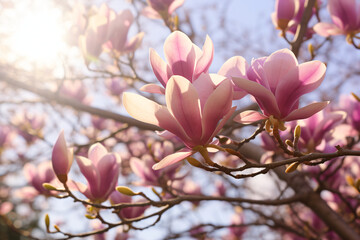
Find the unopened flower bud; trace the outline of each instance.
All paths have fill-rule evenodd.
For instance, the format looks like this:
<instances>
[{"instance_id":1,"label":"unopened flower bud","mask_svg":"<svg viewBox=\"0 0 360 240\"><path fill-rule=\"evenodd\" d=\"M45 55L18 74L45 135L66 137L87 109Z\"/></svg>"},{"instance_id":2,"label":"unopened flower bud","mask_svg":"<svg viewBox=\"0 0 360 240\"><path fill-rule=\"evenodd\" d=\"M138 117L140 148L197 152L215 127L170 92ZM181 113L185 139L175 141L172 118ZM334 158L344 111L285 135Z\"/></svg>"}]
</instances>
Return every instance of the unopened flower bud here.
<instances>
[{"instance_id":1,"label":"unopened flower bud","mask_svg":"<svg viewBox=\"0 0 360 240\"><path fill-rule=\"evenodd\" d=\"M291 164L290 163L289 167L286 168L285 173L290 173L295 171L300 164L301 163L296 162Z\"/></svg>"},{"instance_id":2,"label":"unopened flower bud","mask_svg":"<svg viewBox=\"0 0 360 240\"><path fill-rule=\"evenodd\" d=\"M50 231L49 227L50 225L50 219L48 214L45 215L45 220L46 230L49 234Z\"/></svg>"}]
</instances>

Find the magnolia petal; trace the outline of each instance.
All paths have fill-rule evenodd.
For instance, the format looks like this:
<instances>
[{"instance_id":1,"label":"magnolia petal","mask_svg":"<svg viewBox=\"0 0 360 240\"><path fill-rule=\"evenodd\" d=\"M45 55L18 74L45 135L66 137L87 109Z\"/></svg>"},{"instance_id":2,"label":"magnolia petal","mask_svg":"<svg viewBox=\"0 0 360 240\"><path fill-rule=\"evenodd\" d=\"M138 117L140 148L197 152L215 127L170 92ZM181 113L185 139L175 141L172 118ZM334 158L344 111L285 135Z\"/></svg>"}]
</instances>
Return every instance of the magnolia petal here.
<instances>
[{"instance_id":1,"label":"magnolia petal","mask_svg":"<svg viewBox=\"0 0 360 240\"><path fill-rule=\"evenodd\" d=\"M297 67L298 63L296 57L293 53L293 52L288 49L283 49L275 52L270 55L265 61L263 65L263 68L266 74L266 78L268 82L270 88L274 93L274 89L276 89L278 85L281 80L288 72Z\"/></svg>"},{"instance_id":2,"label":"magnolia petal","mask_svg":"<svg viewBox=\"0 0 360 240\"><path fill-rule=\"evenodd\" d=\"M159 162L155 164L154 164L152 168L155 170L157 170L161 169L178 162L194 154L190 149L183 149L175 153L171 154L167 156Z\"/></svg>"},{"instance_id":3,"label":"magnolia petal","mask_svg":"<svg viewBox=\"0 0 360 240\"><path fill-rule=\"evenodd\" d=\"M174 75L180 75L184 77L190 81L192 81L195 65L196 56L195 51L193 44L187 35L179 31L175 31L167 38L164 44L164 50L166 59Z\"/></svg>"},{"instance_id":4,"label":"magnolia petal","mask_svg":"<svg viewBox=\"0 0 360 240\"><path fill-rule=\"evenodd\" d=\"M245 59L246 58L244 58L240 56L234 56L229 59L223 64L218 73L220 75L226 76L227 78L238 77L247 79L247 77L246 73L249 66ZM246 95L247 93L240 88L238 87L234 84L234 93L233 97L235 101L236 100L240 99Z\"/></svg>"},{"instance_id":5,"label":"magnolia petal","mask_svg":"<svg viewBox=\"0 0 360 240\"><path fill-rule=\"evenodd\" d=\"M250 110L242 112L236 116L233 120L242 124L250 124L257 121L265 119L269 118L268 117L256 111Z\"/></svg>"},{"instance_id":6,"label":"magnolia petal","mask_svg":"<svg viewBox=\"0 0 360 240\"><path fill-rule=\"evenodd\" d=\"M128 31L132 22L133 22L133 16L130 10L124 10L117 15L113 21L109 22L109 27L108 32L109 36L108 39L111 43L112 49L122 52L124 50L127 39Z\"/></svg>"},{"instance_id":7,"label":"magnolia petal","mask_svg":"<svg viewBox=\"0 0 360 240\"><path fill-rule=\"evenodd\" d=\"M356 28L357 20L358 22L357 15L357 11L359 10L355 0L330 0L328 4L328 8L333 21L339 27L344 29L349 27L351 31L352 30Z\"/></svg>"},{"instance_id":8,"label":"magnolia petal","mask_svg":"<svg viewBox=\"0 0 360 240\"><path fill-rule=\"evenodd\" d=\"M233 77L232 79L235 84L242 89L255 97L256 100L259 105L264 113L264 114L269 116L272 115L276 116L280 116L280 111L277 105L276 99L272 92L263 86L256 82L251 81L246 79Z\"/></svg>"},{"instance_id":9,"label":"magnolia petal","mask_svg":"<svg viewBox=\"0 0 360 240\"><path fill-rule=\"evenodd\" d=\"M143 179L147 178L145 173L144 170L146 166L144 161L134 157L133 156L130 160L130 167L133 173L139 177Z\"/></svg>"},{"instance_id":10,"label":"magnolia petal","mask_svg":"<svg viewBox=\"0 0 360 240\"><path fill-rule=\"evenodd\" d=\"M115 186L118 180L119 173L120 169L120 161L121 163L120 156L116 153L109 153L104 156L99 162L98 166L97 166L100 178L100 181L98 185L99 187L100 188L96 189L98 194L97 198L106 199L111 192L115 190ZM92 192L94 196L97 195L93 192L92 188Z\"/></svg>"},{"instance_id":11,"label":"magnolia petal","mask_svg":"<svg viewBox=\"0 0 360 240\"><path fill-rule=\"evenodd\" d=\"M163 86L165 87L167 82L171 75L173 75L173 74L169 66L165 63L154 49L150 48L150 62L154 73L156 77Z\"/></svg>"},{"instance_id":12,"label":"magnolia petal","mask_svg":"<svg viewBox=\"0 0 360 240\"><path fill-rule=\"evenodd\" d=\"M233 88L232 83L228 78L221 83L219 85L213 92L209 97L205 104L203 111L202 122L202 141L206 142L208 142L209 138L211 137L219 122L229 111L231 107L232 103L233 93Z\"/></svg>"},{"instance_id":13,"label":"magnolia petal","mask_svg":"<svg viewBox=\"0 0 360 240\"><path fill-rule=\"evenodd\" d=\"M329 103L330 102L327 101L323 102L316 102L308 105L302 108L297 109L293 111L287 116L283 119L281 120L286 121L291 121L300 119L304 119L309 117L320 111L326 107Z\"/></svg>"},{"instance_id":14,"label":"magnolia petal","mask_svg":"<svg viewBox=\"0 0 360 240\"><path fill-rule=\"evenodd\" d=\"M312 91L319 87L325 76L326 68L325 64L319 61L311 61L299 65L298 68L293 70L288 73L278 85L275 94L278 105L281 112L282 116L286 116L291 110L298 107L293 104L297 103L298 99L303 95Z\"/></svg>"},{"instance_id":15,"label":"magnolia petal","mask_svg":"<svg viewBox=\"0 0 360 240\"><path fill-rule=\"evenodd\" d=\"M89 149L88 154L88 158L91 159L91 160L95 166L96 166L100 159L108 153L107 149L101 144L99 143L95 143L97 144L93 144Z\"/></svg>"},{"instance_id":16,"label":"magnolia petal","mask_svg":"<svg viewBox=\"0 0 360 240\"><path fill-rule=\"evenodd\" d=\"M199 97L197 91L193 85L185 78L181 76L173 76L168 81L165 94L166 102L169 112L174 116L190 138L194 141L200 139L202 133L201 126L201 116L199 102Z\"/></svg>"},{"instance_id":17,"label":"magnolia petal","mask_svg":"<svg viewBox=\"0 0 360 240\"><path fill-rule=\"evenodd\" d=\"M123 94L123 104L128 113L134 118L141 121L158 126L171 132L180 138L184 141L188 141L189 139L184 130L173 116L166 107L158 104L146 98L136 94L127 92Z\"/></svg>"},{"instance_id":18,"label":"magnolia petal","mask_svg":"<svg viewBox=\"0 0 360 240\"><path fill-rule=\"evenodd\" d=\"M164 96L165 92L165 88L162 87L156 84L147 84L143 86L140 89L140 91L142 91L150 93L154 93L163 94Z\"/></svg>"},{"instance_id":19,"label":"magnolia petal","mask_svg":"<svg viewBox=\"0 0 360 240\"><path fill-rule=\"evenodd\" d=\"M315 24L315 26L313 28L316 33L324 37L327 37L331 35L339 35L344 33L341 29L334 24L330 23L327 23L322 22Z\"/></svg>"},{"instance_id":20,"label":"magnolia petal","mask_svg":"<svg viewBox=\"0 0 360 240\"><path fill-rule=\"evenodd\" d=\"M213 43L210 37L206 35L206 39L202 49L202 53L201 57L197 61L194 74L193 79L197 79L200 75L202 73L206 73L208 70L211 64L213 59L214 51Z\"/></svg>"},{"instance_id":21,"label":"magnolia petal","mask_svg":"<svg viewBox=\"0 0 360 240\"><path fill-rule=\"evenodd\" d=\"M183 5L183 4L185 0L174 0L169 7L168 12L169 16L170 15L178 8Z\"/></svg>"},{"instance_id":22,"label":"magnolia petal","mask_svg":"<svg viewBox=\"0 0 360 240\"><path fill-rule=\"evenodd\" d=\"M99 183L99 175L98 170L93 164L91 160L85 157L80 156L76 156L76 161L79 167L81 172L87 180L88 181L88 185L90 189L97 186Z\"/></svg>"},{"instance_id":23,"label":"magnolia petal","mask_svg":"<svg viewBox=\"0 0 360 240\"><path fill-rule=\"evenodd\" d=\"M235 112L236 108L237 107L232 107L226 115L222 118L218 124L210 137L208 138L210 142L215 136L216 136L227 122L233 114ZM218 140L214 140L211 144L219 145L217 144Z\"/></svg>"},{"instance_id":24,"label":"magnolia petal","mask_svg":"<svg viewBox=\"0 0 360 240\"><path fill-rule=\"evenodd\" d=\"M66 142L64 135L64 131L61 131L55 144L53 148L52 155L52 163L53 169L56 175L58 176L62 175L66 175L69 171L73 161L72 154L70 154L71 149L70 151L67 147Z\"/></svg>"},{"instance_id":25,"label":"magnolia petal","mask_svg":"<svg viewBox=\"0 0 360 240\"><path fill-rule=\"evenodd\" d=\"M219 75L207 74L203 73L194 81L192 85L196 88L197 91L199 96L201 109L204 109L205 104L208 98L214 90L215 89L217 84L213 80L218 79L216 80L220 82L219 83L223 80L225 80L225 77Z\"/></svg>"},{"instance_id":26,"label":"magnolia petal","mask_svg":"<svg viewBox=\"0 0 360 240\"><path fill-rule=\"evenodd\" d=\"M136 50L140 45L144 36L144 32L141 32L137 34L128 41L125 46L124 49L125 52L132 52Z\"/></svg>"}]
</instances>

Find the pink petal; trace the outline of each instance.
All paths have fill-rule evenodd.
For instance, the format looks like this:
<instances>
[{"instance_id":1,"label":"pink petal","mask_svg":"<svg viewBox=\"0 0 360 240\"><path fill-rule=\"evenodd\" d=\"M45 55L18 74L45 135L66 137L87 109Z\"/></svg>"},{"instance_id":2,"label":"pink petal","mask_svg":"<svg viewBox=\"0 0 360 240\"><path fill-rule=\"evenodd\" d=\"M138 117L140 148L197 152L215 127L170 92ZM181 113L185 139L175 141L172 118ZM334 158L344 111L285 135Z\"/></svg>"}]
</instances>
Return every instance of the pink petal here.
<instances>
[{"instance_id":1,"label":"pink petal","mask_svg":"<svg viewBox=\"0 0 360 240\"><path fill-rule=\"evenodd\" d=\"M137 34L126 43L124 50L126 52L132 52L136 50L139 46L141 43L144 36L144 32L141 32Z\"/></svg>"},{"instance_id":2,"label":"pink petal","mask_svg":"<svg viewBox=\"0 0 360 240\"><path fill-rule=\"evenodd\" d=\"M269 115L280 116L280 113L275 97L271 91L267 89L263 86L258 83L246 79L240 78L235 78L235 77L232 79L235 84L242 89L255 97L257 102L263 111L265 115Z\"/></svg>"},{"instance_id":3,"label":"pink petal","mask_svg":"<svg viewBox=\"0 0 360 240\"><path fill-rule=\"evenodd\" d=\"M235 56L229 59L223 64L218 73L220 75L226 76L226 77L231 79L232 77L247 78L246 72L249 67L248 64L244 58L240 56ZM233 95L234 100L236 100L240 99L246 95L247 93L235 85L234 86L234 97Z\"/></svg>"},{"instance_id":4,"label":"pink petal","mask_svg":"<svg viewBox=\"0 0 360 240\"><path fill-rule=\"evenodd\" d=\"M277 102L282 115L285 116L297 106L293 106L298 102L298 100L301 96L314 90L319 87L325 76L326 66L319 61L311 61L299 65L298 68L292 70L285 76L282 79L279 83L275 93L276 99Z\"/></svg>"},{"instance_id":5,"label":"pink petal","mask_svg":"<svg viewBox=\"0 0 360 240\"><path fill-rule=\"evenodd\" d=\"M199 97L197 91L193 85L185 78L181 76L173 76L168 81L165 94L167 106L170 113L174 116L190 138L194 141L199 140L202 134L201 125L201 118Z\"/></svg>"},{"instance_id":6,"label":"pink petal","mask_svg":"<svg viewBox=\"0 0 360 240\"><path fill-rule=\"evenodd\" d=\"M250 110L242 112L236 116L233 120L240 123L245 124L250 124L252 123L260 120L267 119L268 117L256 111Z\"/></svg>"},{"instance_id":7,"label":"pink petal","mask_svg":"<svg viewBox=\"0 0 360 240\"><path fill-rule=\"evenodd\" d=\"M201 109L204 109L205 104L208 98L214 90L215 89L217 84L226 79L225 77L219 75L207 74L201 74L193 83L192 85L196 88L197 91L199 96Z\"/></svg>"},{"instance_id":8,"label":"pink petal","mask_svg":"<svg viewBox=\"0 0 360 240\"><path fill-rule=\"evenodd\" d=\"M183 5L183 4L185 0L174 0L169 7L168 12L169 16L170 15L178 8Z\"/></svg>"},{"instance_id":9,"label":"pink petal","mask_svg":"<svg viewBox=\"0 0 360 240\"><path fill-rule=\"evenodd\" d=\"M295 13L295 1L293 0L276 0L275 7L275 11L277 14L277 19L281 20L283 19L290 20L294 17Z\"/></svg>"},{"instance_id":10,"label":"pink petal","mask_svg":"<svg viewBox=\"0 0 360 240\"><path fill-rule=\"evenodd\" d=\"M152 168L155 170L157 170L161 169L178 162L194 154L190 149L183 149L175 153L171 154L167 156L159 162L155 164L154 164Z\"/></svg>"},{"instance_id":11,"label":"pink petal","mask_svg":"<svg viewBox=\"0 0 360 240\"><path fill-rule=\"evenodd\" d=\"M108 29L109 35L109 41L111 42L112 48L120 52L124 51L125 44L127 39L128 31L132 22L133 22L133 16L130 10L124 10L117 15L114 20L112 20L109 24L109 31Z\"/></svg>"},{"instance_id":12,"label":"pink petal","mask_svg":"<svg viewBox=\"0 0 360 240\"><path fill-rule=\"evenodd\" d=\"M236 106L233 106L226 115L221 119L216 128L213 132L211 136L209 137L209 141L211 141L220 131L230 118L232 116L236 109ZM216 139L210 144L215 144L217 145L218 140Z\"/></svg>"},{"instance_id":13,"label":"pink petal","mask_svg":"<svg viewBox=\"0 0 360 240\"><path fill-rule=\"evenodd\" d=\"M99 190L98 188L99 198L106 199L111 192L115 190L115 185L117 184L120 168L120 161L121 163L120 156L116 153L109 153L104 156L99 162L98 166L98 171L100 178Z\"/></svg>"},{"instance_id":14,"label":"pink petal","mask_svg":"<svg viewBox=\"0 0 360 240\"><path fill-rule=\"evenodd\" d=\"M52 164L54 171L57 176L66 175L69 171L73 161L72 150L69 150L67 147L63 131L62 130L54 146L52 154Z\"/></svg>"},{"instance_id":15,"label":"pink petal","mask_svg":"<svg viewBox=\"0 0 360 240\"><path fill-rule=\"evenodd\" d=\"M268 82L270 88L273 93L274 93L278 85L280 79L288 73L288 72L297 67L298 63L296 58L294 54L288 49L283 49L277 51L273 53L267 58L266 59L263 65L263 68L266 74L266 78Z\"/></svg>"},{"instance_id":16,"label":"pink petal","mask_svg":"<svg viewBox=\"0 0 360 240\"><path fill-rule=\"evenodd\" d=\"M170 68L161 58L154 49L150 48L150 62L154 73L156 77L163 86L165 87L168 80L173 74L173 73Z\"/></svg>"},{"instance_id":17,"label":"pink petal","mask_svg":"<svg viewBox=\"0 0 360 240\"><path fill-rule=\"evenodd\" d=\"M357 8L356 1L354 0L330 0L328 4L329 11L335 24L342 28L346 29L353 29L356 27L357 21Z\"/></svg>"},{"instance_id":18,"label":"pink petal","mask_svg":"<svg viewBox=\"0 0 360 240\"><path fill-rule=\"evenodd\" d=\"M145 16L146 17L153 19L160 19L162 18L159 13L152 8L153 7L148 6L144 8L141 12L141 14Z\"/></svg>"},{"instance_id":19,"label":"pink petal","mask_svg":"<svg viewBox=\"0 0 360 240\"><path fill-rule=\"evenodd\" d=\"M100 183L100 177L97 169L93 164L90 159L80 156L76 156L76 160L80 169L80 170L83 175L87 180L88 181L88 185L90 189L97 188Z\"/></svg>"},{"instance_id":20,"label":"pink petal","mask_svg":"<svg viewBox=\"0 0 360 240\"><path fill-rule=\"evenodd\" d=\"M174 75L180 75L191 81L193 80L193 76L194 72L196 56L195 51L193 44L187 35L179 31L175 31L167 38L164 44L164 50L167 62L168 62L171 69Z\"/></svg>"},{"instance_id":21,"label":"pink petal","mask_svg":"<svg viewBox=\"0 0 360 240\"><path fill-rule=\"evenodd\" d=\"M142 91L150 93L156 93L165 95L165 89L162 87L156 84L147 84L143 86L140 89L140 91Z\"/></svg>"},{"instance_id":22,"label":"pink petal","mask_svg":"<svg viewBox=\"0 0 360 240\"><path fill-rule=\"evenodd\" d=\"M99 143L95 143L97 144L93 144L89 149L88 153L88 157L93 163L96 167L100 159L108 153L107 149L101 144Z\"/></svg>"},{"instance_id":23,"label":"pink petal","mask_svg":"<svg viewBox=\"0 0 360 240\"><path fill-rule=\"evenodd\" d=\"M202 137L203 144L205 144L213 134L213 133L216 128L218 123L229 111L231 107L232 103L233 88L232 83L228 78L221 83L219 85L213 92L209 97L205 104L205 106L203 110L202 123L203 132Z\"/></svg>"},{"instance_id":24,"label":"pink petal","mask_svg":"<svg viewBox=\"0 0 360 240\"><path fill-rule=\"evenodd\" d=\"M208 70L210 66L213 59L214 50L213 43L209 36L206 36L206 39L202 49L202 53L201 57L197 60L196 66L194 74L193 79L197 79L200 75L202 73L206 73Z\"/></svg>"},{"instance_id":25,"label":"pink petal","mask_svg":"<svg viewBox=\"0 0 360 240\"><path fill-rule=\"evenodd\" d=\"M130 165L131 169L135 175L139 176L140 178L145 179L146 177L146 175L144 171L145 165L144 161L141 160L137 158L132 157L130 160Z\"/></svg>"},{"instance_id":26,"label":"pink petal","mask_svg":"<svg viewBox=\"0 0 360 240\"><path fill-rule=\"evenodd\" d=\"M283 119L281 120L287 121L291 121L300 119L304 119L309 117L320 111L326 107L329 103L328 101L324 102L316 102L299 109L297 109L293 111L287 116Z\"/></svg>"},{"instance_id":27,"label":"pink petal","mask_svg":"<svg viewBox=\"0 0 360 240\"><path fill-rule=\"evenodd\" d=\"M184 141L188 141L189 139L184 130L178 122L168 110L165 106L160 105L146 98L136 94L127 92L123 94L123 104L128 113L134 118L141 121L158 126L171 132L180 138Z\"/></svg>"},{"instance_id":28,"label":"pink petal","mask_svg":"<svg viewBox=\"0 0 360 240\"><path fill-rule=\"evenodd\" d=\"M336 25L329 23L319 22L321 23L317 23L313 28L316 33L324 37L327 37L331 35L339 35L344 33L341 29L336 26Z\"/></svg>"}]
</instances>

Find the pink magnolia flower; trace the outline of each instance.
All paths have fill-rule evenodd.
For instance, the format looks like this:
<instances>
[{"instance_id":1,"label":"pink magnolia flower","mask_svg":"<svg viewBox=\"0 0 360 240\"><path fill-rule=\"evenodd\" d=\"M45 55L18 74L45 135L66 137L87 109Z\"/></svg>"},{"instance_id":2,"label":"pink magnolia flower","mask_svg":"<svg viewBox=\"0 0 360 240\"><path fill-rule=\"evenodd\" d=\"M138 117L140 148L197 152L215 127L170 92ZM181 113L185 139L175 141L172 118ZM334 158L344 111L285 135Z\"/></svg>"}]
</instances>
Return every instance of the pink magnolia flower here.
<instances>
[{"instance_id":1,"label":"pink magnolia flower","mask_svg":"<svg viewBox=\"0 0 360 240\"><path fill-rule=\"evenodd\" d=\"M123 102L126 109L131 116L141 121L156 125L170 132L180 138L187 147L173 154L169 155L152 167L156 170L182 160L196 152L193 148L200 145L204 146L208 145L224 125L236 108L231 108L232 102L233 90L231 81L219 75L214 75L202 74L197 80L192 83L182 76L174 76L169 79L165 92L166 104L168 106L163 106L156 103L141 96L131 93L124 93L123 98Z\"/></svg>"},{"instance_id":2,"label":"pink magnolia flower","mask_svg":"<svg viewBox=\"0 0 360 240\"><path fill-rule=\"evenodd\" d=\"M328 0L328 10L331 16L333 23L317 23L314 27L315 32L322 36L327 37L331 35L348 35L352 36L360 32L360 19L359 15L360 13L359 6L356 0Z\"/></svg>"},{"instance_id":3,"label":"pink magnolia flower","mask_svg":"<svg viewBox=\"0 0 360 240\"><path fill-rule=\"evenodd\" d=\"M18 130L18 134L23 137L25 141L29 144L32 143L38 139L38 137L42 137L42 129L44 128L45 124L46 117L44 114L40 114L26 111L21 112L21 113L16 115L12 120L14 125L17 126Z\"/></svg>"},{"instance_id":4,"label":"pink magnolia flower","mask_svg":"<svg viewBox=\"0 0 360 240\"><path fill-rule=\"evenodd\" d=\"M143 32L138 34L127 42L127 37L128 31L133 21L133 16L130 10L125 10L117 14L105 4L103 4L95 15L89 19L89 26L84 35L80 37L80 46L85 56L87 63L92 60L95 59L100 55L104 48L113 51L117 54L136 50L141 41L143 36Z\"/></svg>"},{"instance_id":5,"label":"pink magnolia flower","mask_svg":"<svg viewBox=\"0 0 360 240\"><path fill-rule=\"evenodd\" d=\"M141 206L137 207L128 207L121 210L120 209L119 216L122 218L130 219L139 217L143 215L145 211L149 206L145 206L139 207ZM144 200L133 201L132 198L132 197L122 194L117 191L114 191L110 194L109 199L112 205L114 205L124 203L134 203L138 202L139 203Z\"/></svg>"},{"instance_id":6,"label":"pink magnolia flower","mask_svg":"<svg viewBox=\"0 0 360 240\"><path fill-rule=\"evenodd\" d=\"M68 149L67 146L64 135L64 131L61 131L55 144L53 149L52 156L52 166L55 173L60 182L65 183L67 182L67 175L70 170L73 160L73 150L72 148Z\"/></svg>"},{"instance_id":7,"label":"pink magnolia flower","mask_svg":"<svg viewBox=\"0 0 360 240\"><path fill-rule=\"evenodd\" d=\"M352 128L358 132L360 132L360 102L353 97L354 96L341 96L340 101L340 109L343 110L347 112L347 117L346 121Z\"/></svg>"},{"instance_id":8,"label":"pink magnolia flower","mask_svg":"<svg viewBox=\"0 0 360 240\"><path fill-rule=\"evenodd\" d=\"M43 186L43 183L48 183L52 182L55 178L55 174L52 168L51 162L50 161L46 161L41 163L37 166L35 167L32 163L28 163L24 165L24 173L25 177L30 184L36 189L38 193L48 195L50 195L50 191L45 189Z\"/></svg>"},{"instance_id":9,"label":"pink magnolia flower","mask_svg":"<svg viewBox=\"0 0 360 240\"><path fill-rule=\"evenodd\" d=\"M166 87L169 78L174 75L178 75L182 76L191 82L197 79L203 73L207 73L213 58L213 44L210 38L207 36L204 44L202 50L197 46L191 42L187 35L179 31L175 31L167 38L164 44L164 50L167 63L162 60L160 56L156 53L154 49L150 49L150 62L155 75L161 84ZM155 84L149 84L142 87L141 90L152 93L158 93L165 94L165 89Z\"/></svg>"},{"instance_id":10,"label":"pink magnolia flower","mask_svg":"<svg viewBox=\"0 0 360 240\"><path fill-rule=\"evenodd\" d=\"M325 111L321 111L308 118L303 120L299 120L298 123L301 127L301 135L299 141L299 147L309 152L312 152L316 150L324 151L326 146L332 138L332 133L335 127L343 122L346 117L346 113L342 111L329 112Z\"/></svg>"},{"instance_id":11,"label":"pink magnolia flower","mask_svg":"<svg viewBox=\"0 0 360 240\"><path fill-rule=\"evenodd\" d=\"M298 26L301 22L305 8L306 0L277 0L275 4L275 12L271 16L274 26L279 29L295 34L297 30ZM313 9L312 14L316 13L318 7L321 3L321 1L317 0ZM314 31L308 27L306 37L310 38Z\"/></svg>"},{"instance_id":12,"label":"pink magnolia flower","mask_svg":"<svg viewBox=\"0 0 360 240\"><path fill-rule=\"evenodd\" d=\"M160 18L166 19L170 16L171 16L174 11L181 6L182 6L185 0L147 0L149 6L145 8L142 12L146 17L156 19L162 19Z\"/></svg>"},{"instance_id":13,"label":"pink magnolia flower","mask_svg":"<svg viewBox=\"0 0 360 240\"><path fill-rule=\"evenodd\" d=\"M296 0L276 0L275 5L275 12L271 15L274 25L278 28L282 30L286 30L290 21L295 17L296 11Z\"/></svg>"},{"instance_id":14,"label":"pink magnolia flower","mask_svg":"<svg viewBox=\"0 0 360 240\"><path fill-rule=\"evenodd\" d=\"M246 111L239 114L234 120L245 124L264 119L268 119L271 117L280 122L280 126L282 122L307 118L326 107L329 102L319 102L313 103L302 108L299 108L299 97L314 90L320 85L325 75L326 66L319 61L314 61L303 63L299 65L295 56L289 49L283 49L275 52L269 56L253 60L251 66L247 72L248 79L238 78L233 78L234 83L245 91L253 96L261 109L262 113L254 111Z\"/></svg>"},{"instance_id":15,"label":"pink magnolia flower","mask_svg":"<svg viewBox=\"0 0 360 240\"><path fill-rule=\"evenodd\" d=\"M114 190L117 183L120 169L120 164L121 160L119 155L116 153L109 153L104 146L99 143L96 143L90 147L88 154L88 158L81 156L76 156L76 160L79 166L81 172L87 180L88 184L85 188L80 189L81 192L92 201L99 203L105 201Z\"/></svg>"}]
</instances>

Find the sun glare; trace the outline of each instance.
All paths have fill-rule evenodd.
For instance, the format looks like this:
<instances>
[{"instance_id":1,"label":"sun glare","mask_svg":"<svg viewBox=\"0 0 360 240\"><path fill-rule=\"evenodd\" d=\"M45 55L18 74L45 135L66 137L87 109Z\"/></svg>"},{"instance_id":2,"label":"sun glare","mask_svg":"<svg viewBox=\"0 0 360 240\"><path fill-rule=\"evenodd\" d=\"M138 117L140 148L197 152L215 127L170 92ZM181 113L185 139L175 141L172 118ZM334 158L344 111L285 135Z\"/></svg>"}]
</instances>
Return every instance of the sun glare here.
<instances>
[{"instance_id":1,"label":"sun glare","mask_svg":"<svg viewBox=\"0 0 360 240\"><path fill-rule=\"evenodd\" d=\"M14 28L14 32L11 38L11 44L16 55L26 60L40 64L45 64L53 62L58 58L59 54L64 47L64 39L65 29L61 24L61 10L57 8L45 4L40 6L35 6L19 16L16 22L13 23Z\"/></svg>"}]
</instances>

